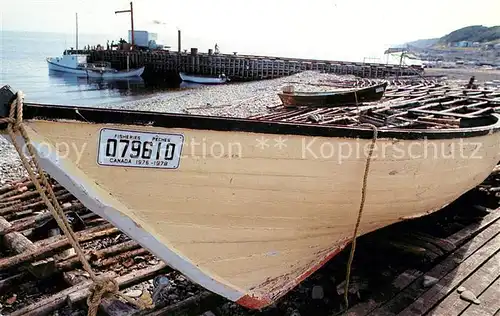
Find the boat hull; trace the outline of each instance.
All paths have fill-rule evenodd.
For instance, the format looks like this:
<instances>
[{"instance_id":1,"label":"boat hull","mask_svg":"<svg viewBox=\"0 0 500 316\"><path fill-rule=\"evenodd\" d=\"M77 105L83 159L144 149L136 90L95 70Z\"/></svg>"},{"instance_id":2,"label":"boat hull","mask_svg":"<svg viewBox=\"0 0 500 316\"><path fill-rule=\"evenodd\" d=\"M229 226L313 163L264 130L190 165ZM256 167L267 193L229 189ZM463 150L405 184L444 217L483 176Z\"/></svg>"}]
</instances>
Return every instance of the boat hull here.
<instances>
[{"instance_id":1,"label":"boat hull","mask_svg":"<svg viewBox=\"0 0 500 316\"><path fill-rule=\"evenodd\" d=\"M181 72L179 75L182 81L197 83L202 84L222 84L227 82L227 78L204 77L198 76L192 76Z\"/></svg>"},{"instance_id":2,"label":"boat hull","mask_svg":"<svg viewBox=\"0 0 500 316\"><path fill-rule=\"evenodd\" d=\"M373 102L381 100L385 92L388 82L361 89L345 91L327 92L302 92L290 93L284 92L278 94L284 106L293 107L299 106L322 107L328 107L354 105L364 102Z\"/></svg>"},{"instance_id":3,"label":"boat hull","mask_svg":"<svg viewBox=\"0 0 500 316\"><path fill-rule=\"evenodd\" d=\"M30 118L29 112L25 114L25 123L31 140L37 149L42 167L92 211L107 219L160 258L198 284L233 301L250 308L261 308L273 303L345 247L352 235L360 202L361 187L366 158L365 150L371 141L371 130L357 131L353 134L345 129L310 127L244 120L214 119L143 112L135 113L79 108L76 115L74 109L54 107L50 110L40 106L33 112L42 117L59 111L64 121L52 121ZM451 132L427 134L380 132L368 179L366 203L359 233L364 234L405 219L424 215L440 209L485 179L500 159L498 122L490 129L454 132L464 138L455 138ZM136 162L103 161L102 156L108 149L103 141L107 139L144 141L152 132L159 141L183 143L177 154L178 161L168 168L159 168ZM153 122L147 125L137 125L141 120Z\"/></svg>"},{"instance_id":4,"label":"boat hull","mask_svg":"<svg viewBox=\"0 0 500 316\"><path fill-rule=\"evenodd\" d=\"M141 67L141 68L134 69L129 71L115 71L117 72L105 71L101 72L99 71L89 70L87 73L90 78L116 79L130 78L135 77L139 77L143 74L145 67Z\"/></svg>"},{"instance_id":5,"label":"boat hull","mask_svg":"<svg viewBox=\"0 0 500 316\"><path fill-rule=\"evenodd\" d=\"M49 61L47 61L49 71L54 71L68 73L74 74L82 77L86 77L87 75L87 71L85 70L73 68L62 65L58 65Z\"/></svg>"}]
</instances>

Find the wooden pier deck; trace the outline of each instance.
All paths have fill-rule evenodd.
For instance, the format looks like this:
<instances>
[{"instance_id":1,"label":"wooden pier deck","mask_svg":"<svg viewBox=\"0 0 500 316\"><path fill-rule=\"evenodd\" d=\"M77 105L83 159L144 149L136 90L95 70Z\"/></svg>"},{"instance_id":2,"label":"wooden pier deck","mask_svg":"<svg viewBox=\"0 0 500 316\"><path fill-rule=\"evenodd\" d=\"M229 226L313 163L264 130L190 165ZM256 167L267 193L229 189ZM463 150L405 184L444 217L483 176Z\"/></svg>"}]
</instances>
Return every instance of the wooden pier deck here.
<instances>
[{"instance_id":1,"label":"wooden pier deck","mask_svg":"<svg viewBox=\"0 0 500 316\"><path fill-rule=\"evenodd\" d=\"M433 316L491 316L500 314L500 207L483 218L481 222L468 226L443 240L455 246L461 245L441 261L428 270L409 269L404 271L383 289L377 292L376 296L349 309L346 314L350 316L387 316L391 315L406 316L428 315ZM464 290L471 293L479 300L474 302L463 298Z\"/></svg>"},{"instance_id":2,"label":"wooden pier deck","mask_svg":"<svg viewBox=\"0 0 500 316\"><path fill-rule=\"evenodd\" d=\"M215 75L224 74L234 81L245 81L276 78L295 74L299 72L308 70L345 75L353 75L366 78L382 78L422 74L422 69L413 67L389 65L376 63L349 62L278 57L246 55L199 53L196 49L189 53L181 53L169 51L154 51L150 52L138 51L106 50L67 50L64 54L88 54L90 62L106 61L111 63L112 67L119 69L127 69L127 55L129 59L129 67L133 68L145 66L144 76L176 78L179 72L184 72L202 75Z\"/></svg>"}]
</instances>

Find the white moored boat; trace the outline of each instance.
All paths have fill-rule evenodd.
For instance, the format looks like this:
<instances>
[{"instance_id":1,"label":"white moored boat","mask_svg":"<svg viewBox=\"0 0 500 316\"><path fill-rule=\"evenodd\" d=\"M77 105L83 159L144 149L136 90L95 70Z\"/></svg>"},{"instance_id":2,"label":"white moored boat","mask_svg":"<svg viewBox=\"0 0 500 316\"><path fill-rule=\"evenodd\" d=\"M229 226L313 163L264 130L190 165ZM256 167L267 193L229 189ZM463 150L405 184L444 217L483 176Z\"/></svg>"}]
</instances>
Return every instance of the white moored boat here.
<instances>
[{"instance_id":1,"label":"white moored boat","mask_svg":"<svg viewBox=\"0 0 500 316\"><path fill-rule=\"evenodd\" d=\"M108 220L126 234L193 281L209 290L249 308L262 308L273 303L343 249L349 243L357 219L367 154L364 149L372 142L374 131L367 127L314 123L295 123L265 119L243 119L77 107L23 104L23 123L44 170L68 190L92 211ZM403 220L437 211L483 181L500 159L500 114L477 115L458 114L460 125L435 129L417 129L401 127L380 127L366 187L366 199L359 234L364 234ZM0 116L10 113L7 100L0 100ZM391 114L408 115L403 109L393 108ZM420 113L415 110L412 116L404 116L403 125ZM428 106L421 116L428 117L431 112ZM332 157L332 153L340 153L342 160ZM5 134L6 124L2 124L0 134Z\"/></svg>"},{"instance_id":2,"label":"white moored boat","mask_svg":"<svg viewBox=\"0 0 500 316\"><path fill-rule=\"evenodd\" d=\"M189 75L185 73L181 72L180 71L179 75L182 80L183 81L196 83L205 84L220 84L228 82L228 78L223 74L217 77L212 77L193 75Z\"/></svg>"},{"instance_id":3,"label":"white moored boat","mask_svg":"<svg viewBox=\"0 0 500 316\"><path fill-rule=\"evenodd\" d=\"M126 71L119 71L113 68L111 68L110 63L105 62L99 63L87 63L87 55L81 54L66 54L61 57L49 57L47 60L49 70L75 74L82 77L103 78L109 78L113 79L118 78L125 78L141 76L145 68L143 67Z\"/></svg>"}]
</instances>

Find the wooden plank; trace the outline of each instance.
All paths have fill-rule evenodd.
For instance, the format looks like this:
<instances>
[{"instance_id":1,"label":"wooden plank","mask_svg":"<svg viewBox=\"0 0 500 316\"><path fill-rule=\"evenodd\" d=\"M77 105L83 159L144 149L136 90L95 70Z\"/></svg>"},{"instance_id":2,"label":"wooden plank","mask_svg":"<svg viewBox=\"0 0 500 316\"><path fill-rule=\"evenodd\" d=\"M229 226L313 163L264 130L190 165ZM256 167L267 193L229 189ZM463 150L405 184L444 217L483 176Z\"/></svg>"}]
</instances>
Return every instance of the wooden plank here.
<instances>
[{"instance_id":1,"label":"wooden plank","mask_svg":"<svg viewBox=\"0 0 500 316\"><path fill-rule=\"evenodd\" d=\"M409 112L418 113L435 115L442 116L448 116L462 118L473 118L473 116L467 114L451 113L445 113L437 111L425 110L419 110L411 109L407 111Z\"/></svg>"},{"instance_id":2,"label":"wooden plank","mask_svg":"<svg viewBox=\"0 0 500 316\"><path fill-rule=\"evenodd\" d=\"M481 232L473 239L466 243L445 259L438 265L432 268L426 275L428 275L440 279L458 266L490 240L497 235L500 228L500 221L496 221L490 226ZM417 299L417 298L428 289L422 287L423 277L419 277L410 285L400 292L386 303L369 314L374 316L377 315L384 316L395 315Z\"/></svg>"},{"instance_id":3,"label":"wooden plank","mask_svg":"<svg viewBox=\"0 0 500 316\"><path fill-rule=\"evenodd\" d=\"M354 316L363 316L368 314L375 309L379 307L392 298L399 292L411 284L415 280L423 275L423 272L416 270L410 269L405 271L394 280L389 287L377 291L377 295L369 299L368 301L359 303L353 306L347 311L347 315ZM446 249L450 252L455 249L476 234L488 227L493 223L500 218L500 212L496 211L486 215L480 223L468 226L448 238L441 240L435 240L436 244L442 246L442 249ZM419 237L424 238L430 238L420 232Z\"/></svg>"},{"instance_id":4,"label":"wooden plank","mask_svg":"<svg viewBox=\"0 0 500 316\"><path fill-rule=\"evenodd\" d=\"M385 289L377 290L374 296L369 299L368 301L359 303L353 306L347 311L346 316L362 316L366 315L373 310L381 305L388 300L393 297L403 289L410 285L414 280L423 275L421 271L412 269L408 269L396 277L390 285ZM343 312L339 313L343 315Z\"/></svg>"},{"instance_id":5,"label":"wooden plank","mask_svg":"<svg viewBox=\"0 0 500 316\"><path fill-rule=\"evenodd\" d=\"M445 239L457 246L462 244L466 241L485 228L488 227L498 220L500 219L500 209L496 209L489 214L484 217L481 222L477 223L471 224Z\"/></svg>"},{"instance_id":6,"label":"wooden plank","mask_svg":"<svg viewBox=\"0 0 500 316\"><path fill-rule=\"evenodd\" d=\"M494 238L490 239L487 243L457 267L451 271L445 276L435 285L402 311L398 316L408 316L421 315L425 313L444 297L448 295L452 291L468 277L486 261L484 260L488 260L500 250L500 234L497 234ZM431 274L429 275L437 277Z\"/></svg>"},{"instance_id":7,"label":"wooden plank","mask_svg":"<svg viewBox=\"0 0 500 316\"><path fill-rule=\"evenodd\" d=\"M479 305L471 304L465 311L463 315L472 316L492 316L500 314L500 276L492 283L488 289L479 296L481 302Z\"/></svg>"},{"instance_id":8,"label":"wooden plank","mask_svg":"<svg viewBox=\"0 0 500 316\"><path fill-rule=\"evenodd\" d=\"M497 252L495 256L491 258L473 274L460 285L474 293L477 297L487 289L491 284L496 279L500 276L500 252ZM459 315L472 304L460 298L460 294L456 291L452 291L438 306L431 310L431 314L443 316L450 316Z\"/></svg>"}]
</instances>

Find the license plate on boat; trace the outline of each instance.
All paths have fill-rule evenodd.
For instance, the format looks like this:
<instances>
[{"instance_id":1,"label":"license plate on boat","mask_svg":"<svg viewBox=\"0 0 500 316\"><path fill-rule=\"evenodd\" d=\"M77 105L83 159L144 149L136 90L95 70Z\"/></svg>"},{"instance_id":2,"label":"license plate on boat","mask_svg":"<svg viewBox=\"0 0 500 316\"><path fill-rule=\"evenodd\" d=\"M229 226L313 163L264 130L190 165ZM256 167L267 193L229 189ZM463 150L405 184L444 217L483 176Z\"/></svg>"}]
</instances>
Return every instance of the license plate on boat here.
<instances>
[{"instance_id":1,"label":"license plate on boat","mask_svg":"<svg viewBox=\"0 0 500 316\"><path fill-rule=\"evenodd\" d=\"M182 147L184 139L183 135L177 134L142 132L103 128L100 132L99 140L98 155L97 160L99 165L151 168L176 169L179 165Z\"/></svg>"},{"instance_id":2,"label":"license plate on boat","mask_svg":"<svg viewBox=\"0 0 500 316\"><path fill-rule=\"evenodd\" d=\"M376 88L375 92L376 90L376 93L379 93L383 91L385 89L382 87L378 87L380 88Z\"/></svg>"}]
</instances>

